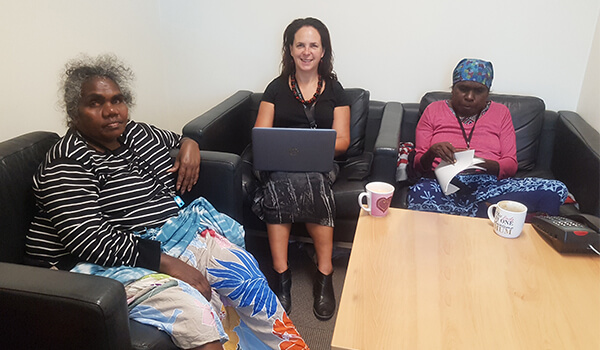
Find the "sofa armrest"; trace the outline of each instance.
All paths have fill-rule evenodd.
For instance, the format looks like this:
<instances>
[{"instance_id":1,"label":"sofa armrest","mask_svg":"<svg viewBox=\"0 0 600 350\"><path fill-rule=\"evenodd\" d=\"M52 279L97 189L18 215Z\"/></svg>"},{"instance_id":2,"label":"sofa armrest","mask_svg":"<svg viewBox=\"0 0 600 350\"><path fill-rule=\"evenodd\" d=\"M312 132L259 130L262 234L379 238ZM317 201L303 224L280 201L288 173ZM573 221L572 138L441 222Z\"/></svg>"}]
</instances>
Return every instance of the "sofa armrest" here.
<instances>
[{"instance_id":1,"label":"sofa armrest","mask_svg":"<svg viewBox=\"0 0 600 350\"><path fill-rule=\"evenodd\" d=\"M239 155L250 141L250 131L254 123L249 116L250 109L253 104L252 97L253 93L249 91L240 90L211 109L190 121L183 128L183 135L192 138L198 142L201 150L207 150L234 153Z\"/></svg>"},{"instance_id":2,"label":"sofa armrest","mask_svg":"<svg viewBox=\"0 0 600 350\"><path fill-rule=\"evenodd\" d=\"M532 173L536 176L546 177L542 174L551 172L550 170L551 166L553 149L556 138L556 126L558 118L558 113L547 109L544 114L544 118L541 132L539 138L539 148L537 154L535 167Z\"/></svg>"},{"instance_id":3,"label":"sofa armrest","mask_svg":"<svg viewBox=\"0 0 600 350\"><path fill-rule=\"evenodd\" d=\"M241 184L242 174L242 166L241 159L237 154L202 150L201 155L200 172L198 181L191 191L182 196L185 202L188 203L201 196L207 199L218 211L228 215L242 224L242 188Z\"/></svg>"},{"instance_id":4,"label":"sofa armrest","mask_svg":"<svg viewBox=\"0 0 600 350\"><path fill-rule=\"evenodd\" d=\"M12 349L130 349L131 345L126 297L123 285L118 281L107 278L8 263L0 263L0 325L0 348Z\"/></svg>"},{"instance_id":5,"label":"sofa armrest","mask_svg":"<svg viewBox=\"0 0 600 350\"><path fill-rule=\"evenodd\" d=\"M395 184L395 180L398 152L398 140L400 132L400 126L402 122L403 110L402 104L395 102L388 102L384 108L380 127L378 135L376 139L373 152L374 156L370 179L374 180L387 182L391 184Z\"/></svg>"},{"instance_id":6,"label":"sofa armrest","mask_svg":"<svg viewBox=\"0 0 600 350\"><path fill-rule=\"evenodd\" d=\"M552 162L552 171L556 179L562 181L573 195L579 204L581 212L600 216L599 203L600 186L599 182L600 174L600 134L595 130L578 114L570 111L558 111L559 117L557 123Z\"/></svg>"}]
</instances>

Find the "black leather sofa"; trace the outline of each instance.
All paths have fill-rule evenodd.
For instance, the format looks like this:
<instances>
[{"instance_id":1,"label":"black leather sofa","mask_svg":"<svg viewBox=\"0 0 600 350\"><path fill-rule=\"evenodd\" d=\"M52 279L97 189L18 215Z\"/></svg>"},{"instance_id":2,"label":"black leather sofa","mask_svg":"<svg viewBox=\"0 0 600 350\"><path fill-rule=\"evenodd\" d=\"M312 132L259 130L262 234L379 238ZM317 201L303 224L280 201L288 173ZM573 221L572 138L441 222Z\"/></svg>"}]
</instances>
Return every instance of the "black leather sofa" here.
<instances>
[{"instance_id":1,"label":"black leather sofa","mask_svg":"<svg viewBox=\"0 0 600 350\"><path fill-rule=\"evenodd\" d=\"M59 138L57 134L48 132L33 132L0 143L0 349L116 349L177 349L167 334L152 327L129 320L125 292L121 283L107 278L53 270L23 265L26 232L35 210L34 200L31 188L33 174L43 159L46 152ZM208 199L218 210L232 216L239 215L235 201L241 180L239 157L217 152L203 152L202 157L200 178L193 191L185 196L186 202L201 195Z\"/></svg>"},{"instance_id":2,"label":"black leather sofa","mask_svg":"<svg viewBox=\"0 0 600 350\"><path fill-rule=\"evenodd\" d=\"M358 194L363 191L366 183L370 181L384 181L390 183L394 182L396 169L402 105L396 102L371 101L369 91L357 88L344 89L350 99L351 119L351 141L345 159L339 159L340 173L333 187L337 210L334 232L334 241L341 245L352 243L360 208L357 202ZM262 93L255 93L248 91L239 91L184 126L183 131L184 135L195 139L203 150L229 152L242 157L242 183L239 204L242 208L243 218L242 222L248 234L264 234L266 227L251 210L251 196L257 185L256 179L252 171L252 159L248 147L251 143L251 131L255 122ZM303 225L293 225L292 234L300 238L309 236Z\"/></svg>"},{"instance_id":3,"label":"black leather sofa","mask_svg":"<svg viewBox=\"0 0 600 350\"><path fill-rule=\"evenodd\" d=\"M124 289L120 283L104 278L38 268L23 265L24 238L34 211L34 202L31 190L32 175L49 148L59 137L54 133L34 132L0 143L0 285L0 349L175 349L167 334L128 319ZM517 135L519 169L517 176L537 176L562 180L577 199L580 212L599 216L600 154L600 135L575 112L546 110L543 101L534 97L491 94L489 98L507 105L511 111ZM249 190L251 162L240 157L250 141L250 129L254 123L261 94L239 91L229 98L184 126L184 134L197 140L202 150L201 178L189 197L205 196L218 210L253 228L261 229L262 224L249 210L244 194ZM336 240L351 243L359 209L356 198L366 181L379 180L394 183L398 141L414 141L415 128L424 107L433 101L450 97L448 92L427 93L420 103L406 103L369 101L368 92L360 89L349 89L352 95L363 102L352 107L352 142L365 152L372 152L373 158L369 174L363 180L348 180L346 174L346 182L336 189L336 200L347 207L341 211L346 216L336 224ZM405 207L404 198L408 182L398 183L393 206ZM359 151L356 173L365 174L364 161ZM561 207L562 215L579 211L571 205ZM355 135L356 124L365 129ZM351 163L346 172L353 172Z\"/></svg>"},{"instance_id":4,"label":"black leather sofa","mask_svg":"<svg viewBox=\"0 0 600 350\"><path fill-rule=\"evenodd\" d=\"M543 100L536 97L498 94L491 93L489 99L506 105L511 113L516 133L518 170L515 177L538 177L550 179L557 179L563 182L574 196L579 206L579 210L573 205L562 205L561 215L571 215L580 212L600 216L599 204L600 188L600 135L576 113L568 111L554 111L546 110ZM419 103L403 103L404 111L401 124L400 142L414 142L416 126L421 115L427 106L434 101L451 98L450 92L430 92L425 94ZM409 181L398 183L392 206L406 208L406 197Z\"/></svg>"}]
</instances>

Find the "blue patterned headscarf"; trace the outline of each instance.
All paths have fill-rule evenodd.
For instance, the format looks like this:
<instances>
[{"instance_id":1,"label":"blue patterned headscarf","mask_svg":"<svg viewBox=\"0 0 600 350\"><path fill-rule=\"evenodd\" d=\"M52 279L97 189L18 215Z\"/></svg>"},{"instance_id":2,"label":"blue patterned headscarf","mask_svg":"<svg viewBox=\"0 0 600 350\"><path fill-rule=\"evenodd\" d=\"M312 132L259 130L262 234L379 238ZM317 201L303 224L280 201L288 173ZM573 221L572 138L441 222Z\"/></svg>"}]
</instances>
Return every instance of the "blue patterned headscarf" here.
<instances>
[{"instance_id":1,"label":"blue patterned headscarf","mask_svg":"<svg viewBox=\"0 0 600 350\"><path fill-rule=\"evenodd\" d=\"M480 83L484 85L490 90L493 78L493 69L492 64L493 63L478 59L470 59L464 58L457 65L453 72L453 85L462 81L472 81Z\"/></svg>"}]
</instances>

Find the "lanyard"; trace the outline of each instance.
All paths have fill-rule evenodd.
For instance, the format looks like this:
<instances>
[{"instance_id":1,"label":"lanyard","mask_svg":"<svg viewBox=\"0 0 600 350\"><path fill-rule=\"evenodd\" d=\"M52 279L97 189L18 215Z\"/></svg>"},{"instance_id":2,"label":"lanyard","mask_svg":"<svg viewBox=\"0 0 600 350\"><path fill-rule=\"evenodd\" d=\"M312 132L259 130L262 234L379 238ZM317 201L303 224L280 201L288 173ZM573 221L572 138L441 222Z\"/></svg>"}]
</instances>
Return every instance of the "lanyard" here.
<instances>
[{"instance_id":1,"label":"lanyard","mask_svg":"<svg viewBox=\"0 0 600 350\"><path fill-rule=\"evenodd\" d=\"M316 129L317 125L314 116L314 112L316 103L320 95L317 97L314 102L310 104L310 108L307 104L303 103L302 103L305 114L309 122L310 128L312 129ZM298 85L294 84L294 88L296 93L299 97L302 102L304 99Z\"/></svg>"},{"instance_id":2,"label":"lanyard","mask_svg":"<svg viewBox=\"0 0 600 350\"><path fill-rule=\"evenodd\" d=\"M481 114L482 113L478 114L474 122L468 137L467 136L466 131L462 122L458 116L456 115L457 120L461 129L467 148L468 149L470 149L470 144L473 134L476 124L478 120L481 115Z\"/></svg>"},{"instance_id":3,"label":"lanyard","mask_svg":"<svg viewBox=\"0 0 600 350\"><path fill-rule=\"evenodd\" d=\"M312 129L316 129L317 127L317 125L314 116L314 111L316 103L316 100L309 108L307 105L303 105L304 111L309 121L310 127Z\"/></svg>"}]
</instances>

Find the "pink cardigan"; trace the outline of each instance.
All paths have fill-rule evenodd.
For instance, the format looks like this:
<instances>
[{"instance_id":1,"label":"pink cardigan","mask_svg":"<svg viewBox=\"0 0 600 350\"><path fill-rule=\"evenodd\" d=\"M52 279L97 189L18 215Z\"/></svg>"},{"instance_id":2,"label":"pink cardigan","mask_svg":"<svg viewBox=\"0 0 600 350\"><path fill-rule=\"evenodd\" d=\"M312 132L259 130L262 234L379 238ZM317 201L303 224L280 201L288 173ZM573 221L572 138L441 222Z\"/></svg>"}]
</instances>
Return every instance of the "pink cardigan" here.
<instances>
[{"instance_id":1,"label":"pink cardigan","mask_svg":"<svg viewBox=\"0 0 600 350\"><path fill-rule=\"evenodd\" d=\"M499 162L499 179L510 177L516 173L518 165L516 157L516 138L511 116L507 107L498 103L492 102L486 113L480 117L475 126L470 145L475 151L475 156ZM467 148L466 144L457 119L445 101L432 102L425 110L417 125L416 132L416 156L414 162L416 169L423 172L420 162L421 158L431 145L439 142L448 141L456 148ZM468 136L474 124L463 125ZM435 169L440 159L436 158L433 165Z\"/></svg>"}]
</instances>

